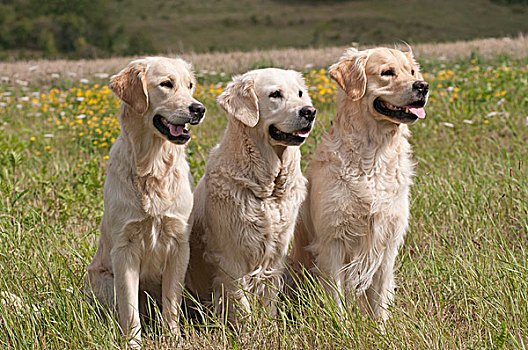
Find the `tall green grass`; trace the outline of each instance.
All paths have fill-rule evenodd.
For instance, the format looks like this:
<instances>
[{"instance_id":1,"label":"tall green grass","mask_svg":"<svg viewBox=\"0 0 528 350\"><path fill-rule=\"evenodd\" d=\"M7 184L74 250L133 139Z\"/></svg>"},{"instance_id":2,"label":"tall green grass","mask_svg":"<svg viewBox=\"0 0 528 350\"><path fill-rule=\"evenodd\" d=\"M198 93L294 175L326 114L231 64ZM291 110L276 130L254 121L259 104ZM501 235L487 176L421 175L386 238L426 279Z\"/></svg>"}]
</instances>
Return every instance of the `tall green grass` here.
<instances>
[{"instance_id":1,"label":"tall green grass","mask_svg":"<svg viewBox=\"0 0 528 350\"><path fill-rule=\"evenodd\" d=\"M213 315L203 312L200 319L182 319L182 341L170 335L159 335L155 325L146 330L144 341L148 348L218 348L241 349L283 348L300 349L316 348L461 349L524 349L528 347L528 261L527 256L528 214L528 60L513 60L505 57L491 61L480 61L477 56L472 62L421 62L431 85L431 99L427 108L428 117L411 126L414 155L417 164L412 196L410 227L396 266L398 286L389 322L383 327L355 312L353 305L348 305L346 318L341 317L335 305L318 286L301 290L298 304L288 299L279 302L279 314L272 318L256 303L253 316L244 319L239 328L228 328ZM28 115L29 107L16 108L16 99L36 90L3 85L2 91L11 93L11 99L0 115L0 289L3 299L0 309L0 347L9 349L114 348L125 346L113 316L97 311L85 301L83 290L85 269L96 250L99 223L103 210L102 191L108 147L97 147L83 136L72 137L68 126L56 127L52 141L42 139L52 126L44 120L61 110L43 112L40 116ZM189 159L195 180L201 176L209 150L222 136L226 118L214 105L213 98L204 101L208 110L205 122L193 131L196 136L188 147ZM334 104L316 102L318 121L311 139L302 148L304 169L323 131L335 114ZM107 106L102 114L117 113L116 107ZM20 298L8 297L6 291Z\"/></svg>"}]
</instances>

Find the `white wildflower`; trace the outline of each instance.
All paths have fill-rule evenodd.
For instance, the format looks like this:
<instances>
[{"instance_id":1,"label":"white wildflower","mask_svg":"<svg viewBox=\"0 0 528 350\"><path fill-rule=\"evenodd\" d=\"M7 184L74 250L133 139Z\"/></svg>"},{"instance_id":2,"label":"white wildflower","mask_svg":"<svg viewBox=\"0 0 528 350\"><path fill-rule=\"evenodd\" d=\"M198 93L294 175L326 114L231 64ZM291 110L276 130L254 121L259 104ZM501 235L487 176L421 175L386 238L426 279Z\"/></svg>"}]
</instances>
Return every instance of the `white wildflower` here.
<instances>
[{"instance_id":1,"label":"white wildflower","mask_svg":"<svg viewBox=\"0 0 528 350\"><path fill-rule=\"evenodd\" d=\"M500 113L498 112L494 111L489 113L484 117L487 118L498 115Z\"/></svg>"},{"instance_id":2,"label":"white wildflower","mask_svg":"<svg viewBox=\"0 0 528 350\"><path fill-rule=\"evenodd\" d=\"M487 114L485 118L488 118L494 116L500 116L508 118L510 114L508 113L510 112L498 112L494 111Z\"/></svg>"},{"instance_id":3,"label":"white wildflower","mask_svg":"<svg viewBox=\"0 0 528 350\"><path fill-rule=\"evenodd\" d=\"M31 305L27 304L18 296L12 293L3 290L0 294L0 304L4 309L9 307L20 316L24 314L27 310L27 305L36 315L40 315L40 309L35 305Z\"/></svg>"},{"instance_id":4,"label":"white wildflower","mask_svg":"<svg viewBox=\"0 0 528 350\"><path fill-rule=\"evenodd\" d=\"M3 291L1 292L0 293L0 303L4 308L7 307L12 306L14 310L19 310L23 308L23 303L21 299L21 298L16 295L9 292Z\"/></svg>"}]
</instances>

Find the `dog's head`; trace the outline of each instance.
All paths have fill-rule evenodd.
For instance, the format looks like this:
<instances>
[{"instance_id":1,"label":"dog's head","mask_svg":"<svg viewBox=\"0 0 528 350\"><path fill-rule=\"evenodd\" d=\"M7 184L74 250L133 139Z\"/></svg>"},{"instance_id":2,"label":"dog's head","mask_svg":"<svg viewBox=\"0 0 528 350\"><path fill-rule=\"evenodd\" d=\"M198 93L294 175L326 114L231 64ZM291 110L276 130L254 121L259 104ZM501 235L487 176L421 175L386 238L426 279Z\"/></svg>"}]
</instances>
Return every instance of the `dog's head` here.
<instances>
[{"instance_id":1,"label":"dog's head","mask_svg":"<svg viewBox=\"0 0 528 350\"><path fill-rule=\"evenodd\" d=\"M160 137L176 144L185 144L190 138L190 134L185 124L199 124L204 117L205 107L192 96L195 90L196 81L193 74L191 65L182 59L173 59L161 57L149 57L133 61L119 73L111 78L110 88L116 93L118 97L143 119L143 123L155 134Z\"/></svg>"},{"instance_id":2,"label":"dog's head","mask_svg":"<svg viewBox=\"0 0 528 350\"><path fill-rule=\"evenodd\" d=\"M309 135L314 123L316 111L312 104L302 76L298 71L271 68L250 71L240 76L235 76L218 99L218 104L233 118L243 123L246 127L253 128L266 137L270 145L293 146L301 145Z\"/></svg>"},{"instance_id":3,"label":"dog's head","mask_svg":"<svg viewBox=\"0 0 528 350\"><path fill-rule=\"evenodd\" d=\"M429 88L428 83L424 81L418 65L414 59L412 53L386 48L377 48L361 51L351 49L347 50L338 62L330 67L329 74L338 84L350 99L354 101L360 101L363 109L376 120L386 120L398 124L403 123L412 124L419 118L425 118L424 107L427 101Z\"/></svg>"}]
</instances>

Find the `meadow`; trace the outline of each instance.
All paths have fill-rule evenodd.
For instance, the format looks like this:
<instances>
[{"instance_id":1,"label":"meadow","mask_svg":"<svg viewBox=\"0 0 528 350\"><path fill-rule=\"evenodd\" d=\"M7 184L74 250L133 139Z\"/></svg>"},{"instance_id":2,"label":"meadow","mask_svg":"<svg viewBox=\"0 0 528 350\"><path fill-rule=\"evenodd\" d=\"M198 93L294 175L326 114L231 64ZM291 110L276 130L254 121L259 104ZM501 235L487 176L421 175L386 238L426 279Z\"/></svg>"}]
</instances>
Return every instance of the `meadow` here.
<instances>
[{"instance_id":1,"label":"meadow","mask_svg":"<svg viewBox=\"0 0 528 350\"><path fill-rule=\"evenodd\" d=\"M279 315L272 319L260 309L237 330L227 329L219 320L208 319L205 326L188 319L182 319L183 340L178 345L172 336L158 336L155 327L146 333L145 344L152 348L305 349L371 348L376 349L526 349L528 345L528 164L528 58L505 56L490 58L474 55L468 59L439 60L432 58L419 58L424 75L431 87L426 119L411 126L416 172L415 183L412 189L410 227L397 262L398 286L390 320L384 329L348 308L347 322L341 321L334 305L319 292L301 294L302 306L292 306L289 301L282 301ZM108 88L108 78L102 76L91 80L56 79L45 85L7 79L0 81L0 300L0 347L7 349L108 349L122 347L116 322L109 315L97 313L83 298L85 269L96 250L98 227L103 211L103 186L109 149L119 133L119 102ZM207 106L205 122L192 129L192 138L186 150L195 182L202 176L209 149L219 141L227 120L214 101L230 79L229 73L198 71L199 86L196 97ZM308 141L302 146L304 170L324 130L328 128L335 113L336 86L329 78L323 65L303 71L315 106L318 110L316 126ZM20 298L15 301L7 292Z\"/></svg>"},{"instance_id":2,"label":"meadow","mask_svg":"<svg viewBox=\"0 0 528 350\"><path fill-rule=\"evenodd\" d=\"M412 44L434 42L438 43L481 38L511 36L528 32L527 12L528 4L527 0L411 0L395 2L390 0L262 0L258 1L244 0L181 0L170 2L163 0L77 0L66 6L64 0L9 0L0 4L0 29L3 34L0 38L0 60L9 60L36 57L51 57L88 58L159 53L209 52L213 53L263 49L267 50L288 47L305 48L312 47L325 48L352 44L377 44L404 40Z\"/></svg>"}]
</instances>

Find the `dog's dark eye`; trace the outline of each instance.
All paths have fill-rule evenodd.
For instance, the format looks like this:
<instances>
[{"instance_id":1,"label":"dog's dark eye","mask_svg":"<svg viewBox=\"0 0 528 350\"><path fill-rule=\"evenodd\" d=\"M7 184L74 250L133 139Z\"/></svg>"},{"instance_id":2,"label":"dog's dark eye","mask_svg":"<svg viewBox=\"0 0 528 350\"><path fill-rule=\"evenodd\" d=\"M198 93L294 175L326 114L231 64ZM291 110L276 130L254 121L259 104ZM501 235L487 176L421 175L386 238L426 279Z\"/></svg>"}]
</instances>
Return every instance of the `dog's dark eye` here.
<instances>
[{"instance_id":1,"label":"dog's dark eye","mask_svg":"<svg viewBox=\"0 0 528 350\"><path fill-rule=\"evenodd\" d=\"M383 76L393 76L395 75L393 70L391 69L389 69L384 71L380 74Z\"/></svg>"},{"instance_id":2,"label":"dog's dark eye","mask_svg":"<svg viewBox=\"0 0 528 350\"><path fill-rule=\"evenodd\" d=\"M280 98L282 97L282 93L281 92L277 90L277 91L272 92L269 96L271 98Z\"/></svg>"},{"instance_id":3,"label":"dog's dark eye","mask_svg":"<svg viewBox=\"0 0 528 350\"><path fill-rule=\"evenodd\" d=\"M415 74L415 70L413 68L411 71L411 75L414 75Z\"/></svg>"},{"instance_id":4,"label":"dog's dark eye","mask_svg":"<svg viewBox=\"0 0 528 350\"><path fill-rule=\"evenodd\" d=\"M164 81L160 83L160 86L172 89L173 87L173 85L171 81L169 80L165 81Z\"/></svg>"},{"instance_id":5,"label":"dog's dark eye","mask_svg":"<svg viewBox=\"0 0 528 350\"><path fill-rule=\"evenodd\" d=\"M189 89L192 89L193 88L193 84L192 81L189 85Z\"/></svg>"},{"instance_id":6,"label":"dog's dark eye","mask_svg":"<svg viewBox=\"0 0 528 350\"><path fill-rule=\"evenodd\" d=\"M303 93L300 89L299 92L299 97L302 97Z\"/></svg>"}]
</instances>

